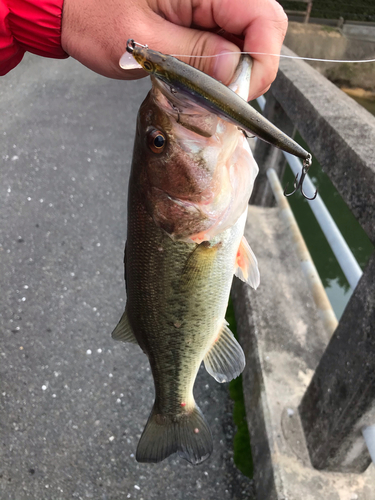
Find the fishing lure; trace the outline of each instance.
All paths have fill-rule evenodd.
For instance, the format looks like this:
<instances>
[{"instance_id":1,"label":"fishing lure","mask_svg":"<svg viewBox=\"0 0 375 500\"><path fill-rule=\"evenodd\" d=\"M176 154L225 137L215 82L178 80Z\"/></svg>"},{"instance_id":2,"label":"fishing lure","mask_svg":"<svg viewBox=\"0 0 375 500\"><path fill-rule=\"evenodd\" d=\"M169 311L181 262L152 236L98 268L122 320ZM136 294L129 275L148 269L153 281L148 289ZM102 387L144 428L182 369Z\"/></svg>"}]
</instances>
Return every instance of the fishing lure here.
<instances>
[{"instance_id":1,"label":"fishing lure","mask_svg":"<svg viewBox=\"0 0 375 500\"><path fill-rule=\"evenodd\" d=\"M170 55L166 55L148 48L149 47L138 43L129 38L126 49L143 69L168 85L171 89L192 97L199 105L236 125L245 131L284 151L292 154L304 160L303 166L305 174L301 174L300 182L295 185L295 190L299 188L305 197L302 185L308 168L311 163L311 154L287 135L276 127L232 90L210 76Z\"/></svg>"}]
</instances>

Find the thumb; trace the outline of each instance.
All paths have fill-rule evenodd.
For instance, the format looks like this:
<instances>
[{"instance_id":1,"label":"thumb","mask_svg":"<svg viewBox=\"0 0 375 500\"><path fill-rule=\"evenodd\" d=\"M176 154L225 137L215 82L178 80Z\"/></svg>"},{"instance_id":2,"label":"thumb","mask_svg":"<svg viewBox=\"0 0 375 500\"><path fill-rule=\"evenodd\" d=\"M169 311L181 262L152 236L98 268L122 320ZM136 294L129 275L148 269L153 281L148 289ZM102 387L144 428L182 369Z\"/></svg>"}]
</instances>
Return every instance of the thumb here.
<instances>
[{"instance_id":1,"label":"thumb","mask_svg":"<svg viewBox=\"0 0 375 500\"><path fill-rule=\"evenodd\" d=\"M152 37L149 43L150 48L154 49L166 54L170 54L185 62L197 68L227 85L231 82L240 59L240 50L238 46L214 33L184 27L173 24L165 20L162 20L162 29L157 30L157 36Z\"/></svg>"}]
</instances>

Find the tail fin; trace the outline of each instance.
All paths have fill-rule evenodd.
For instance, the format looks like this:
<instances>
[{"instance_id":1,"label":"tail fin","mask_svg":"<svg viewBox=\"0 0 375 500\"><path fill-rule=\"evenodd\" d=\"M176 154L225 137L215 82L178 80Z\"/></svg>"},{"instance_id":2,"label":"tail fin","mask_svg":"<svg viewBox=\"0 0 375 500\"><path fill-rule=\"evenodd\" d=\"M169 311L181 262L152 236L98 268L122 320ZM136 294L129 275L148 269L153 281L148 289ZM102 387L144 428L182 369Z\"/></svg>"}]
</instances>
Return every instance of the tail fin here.
<instances>
[{"instance_id":1,"label":"tail fin","mask_svg":"<svg viewBox=\"0 0 375 500\"><path fill-rule=\"evenodd\" d=\"M135 459L139 462L156 463L162 461L170 455L176 452L183 458L195 465L200 463L209 457L212 452L213 446L211 431L199 407L196 405L192 412L187 412L183 415L173 419L170 417L157 414L154 407L151 413L138 445Z\"/></svg>"}]
</instances>

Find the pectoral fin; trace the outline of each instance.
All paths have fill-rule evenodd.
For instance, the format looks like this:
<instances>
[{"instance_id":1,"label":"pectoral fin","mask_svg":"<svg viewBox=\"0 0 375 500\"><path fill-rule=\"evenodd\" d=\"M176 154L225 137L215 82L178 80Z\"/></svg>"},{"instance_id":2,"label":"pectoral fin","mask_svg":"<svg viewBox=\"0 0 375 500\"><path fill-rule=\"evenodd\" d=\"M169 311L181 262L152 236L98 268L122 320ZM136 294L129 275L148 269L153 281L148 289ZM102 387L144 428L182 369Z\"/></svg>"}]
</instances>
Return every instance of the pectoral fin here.
<instances>
[{"instance_id":1,"label":"pectoral fin","mask_svg":"<svg viewBox=\"0 0 375 500\"><path fill-rule=\"evenodd\" d=\"M112 333L112 338L115 340L126 342L134 343L138 344L128 319L126 309L118 324Z\"/></svg>"},{"instance_id":2,"label":"pectoral fin","mask_svg":"<svg viewBox=\"0 0 375 500\"><path fill-rule=\"evenodd\" d=\"M214 343L204 358L205 367L209 374L213 376L219 383L227 382L239 376L245 366L245 357L241 347L228 327L225 320L222 329Z\"/></svg>"},{"instance_id":3,"label":"pectoral fin","mask_svg":"<svg viewBox=\"0 0 375 500\"><path fill-rule=\"evenodd\" d=\"M191 286L198 282L207 279L212 268L213 263L216 257L218 249L221 247L221 242L211 246L209 241L204 241L197 246L196 249L192 252L187 261L184 268L182 278L182 284L189 285Z\"/></svg>"},{"instance_id":4,"label":"pectoral fin","mask_svg":"<svg viewBox=\"0 0 375 500\"><path fill-rule=\"evenodd\" d=\"M236 262L236 266L235 275L243 281L246 282L255 289L259 286L260 280L260 276L258 267L257 260L253 252L244 236L243 236L237 253Z\"/></svg>"}]
</instances>

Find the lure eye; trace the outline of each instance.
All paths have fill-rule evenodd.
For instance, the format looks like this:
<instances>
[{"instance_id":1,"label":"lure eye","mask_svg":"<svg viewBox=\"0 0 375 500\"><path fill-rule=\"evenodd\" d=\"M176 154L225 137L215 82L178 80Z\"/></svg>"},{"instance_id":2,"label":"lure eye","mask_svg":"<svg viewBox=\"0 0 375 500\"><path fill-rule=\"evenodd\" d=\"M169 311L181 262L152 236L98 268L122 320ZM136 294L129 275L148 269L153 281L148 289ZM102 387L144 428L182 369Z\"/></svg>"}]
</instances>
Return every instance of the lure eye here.
<instances>
[{"instance_id":1,"label":"lure eye","mask_svg":"<svg viewBox=\"0 0 375 500\"><path fill-rule=\"evenodd\" d=\"M146 60L147 61L144 61L143 65L145 70L150 71L154 70L153 69L153 67L152 63Z\"/></svg>"},{"instance_id":2,"label":"lure eye","mask_svg":"<svg viewBox=\"0 0 375 500\"><path fill-rule=\"evenodd\" d=\"M148 144L151 150L155 153L160 153L164 150L166 143L166 138L164 134L160 131L158 130L154 130L149 134L148 139Z\"/></svg>"}]
</instances>

